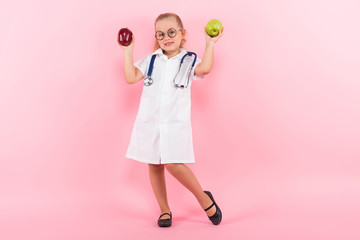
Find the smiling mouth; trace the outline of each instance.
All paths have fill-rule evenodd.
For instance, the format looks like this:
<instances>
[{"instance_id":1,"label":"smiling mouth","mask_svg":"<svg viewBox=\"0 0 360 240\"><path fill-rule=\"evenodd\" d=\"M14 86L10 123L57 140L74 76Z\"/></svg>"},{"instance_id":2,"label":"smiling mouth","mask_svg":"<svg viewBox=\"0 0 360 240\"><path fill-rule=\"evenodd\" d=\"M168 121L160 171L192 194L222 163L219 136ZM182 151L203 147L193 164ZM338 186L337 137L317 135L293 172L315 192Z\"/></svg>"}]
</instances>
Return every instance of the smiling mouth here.
<instances>
[{"instance_id":1,"label":"smiling mouth","mask_svg":"<svg viewBox=\"0 0 360 240\"><path fill-rule=\"evenodd\" d=\"M173 44L173 42L169 42L164 44L165 46L169 46Z\"/></svg>"}]
</instances>

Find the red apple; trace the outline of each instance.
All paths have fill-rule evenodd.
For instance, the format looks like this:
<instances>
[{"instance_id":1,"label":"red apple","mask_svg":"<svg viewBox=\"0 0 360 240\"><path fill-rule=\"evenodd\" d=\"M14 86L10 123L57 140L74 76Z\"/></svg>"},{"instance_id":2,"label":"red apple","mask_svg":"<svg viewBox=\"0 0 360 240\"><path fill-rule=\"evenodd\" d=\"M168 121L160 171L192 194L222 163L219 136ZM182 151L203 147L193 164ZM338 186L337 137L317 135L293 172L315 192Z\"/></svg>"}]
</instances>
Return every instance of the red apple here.
<instances>
[{"instance_id":1,"label":"red apple","mask_svg":"<svg viewBox=\"0 0 360 240\"><path fill-rule=\"evenodd\" d=\"M130 44L132 40L132 35L133 35L131 31L127 28L122 28L119 30L118 37L118 41L121 45L126 46L130 45Z\"/></svg>"}]
</instances>

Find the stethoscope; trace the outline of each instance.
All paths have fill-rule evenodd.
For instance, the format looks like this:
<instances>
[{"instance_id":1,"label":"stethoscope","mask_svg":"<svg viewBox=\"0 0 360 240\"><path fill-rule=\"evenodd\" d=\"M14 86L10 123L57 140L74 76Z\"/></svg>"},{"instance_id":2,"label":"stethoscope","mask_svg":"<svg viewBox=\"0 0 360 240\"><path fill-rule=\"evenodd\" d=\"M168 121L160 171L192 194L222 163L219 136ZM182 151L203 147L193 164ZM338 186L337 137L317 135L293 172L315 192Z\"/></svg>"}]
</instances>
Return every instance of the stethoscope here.
<instances>
[{"instance_id":1,"label":"stethoscope","mask_svg":"<svg viewBox=\"0 0 360 240\"><path fill-rule=\"evenodd\" d=\"M174 86L177 88L186 88L188 85L191 77L191 73L194 66L196 62L197 57L196 53L192 52L187 52L182 58L180 64L180 66L178 72L173 80ZM153 54L151 59L150 64L147 75L144 80L144 85L146 86L150 86L153 82L153 81L152 77L151 77L155 60L157 54ZM191 65L191 68L183 69L181 68L185 58L189 55L190 59L193 54L195 57ZM180 78L180 80L185 76L183 75L187 75L187 80L186 85L179 84L177 79ZM180 75L178 74L181 73Z\"/></svg>"}]
</instances>

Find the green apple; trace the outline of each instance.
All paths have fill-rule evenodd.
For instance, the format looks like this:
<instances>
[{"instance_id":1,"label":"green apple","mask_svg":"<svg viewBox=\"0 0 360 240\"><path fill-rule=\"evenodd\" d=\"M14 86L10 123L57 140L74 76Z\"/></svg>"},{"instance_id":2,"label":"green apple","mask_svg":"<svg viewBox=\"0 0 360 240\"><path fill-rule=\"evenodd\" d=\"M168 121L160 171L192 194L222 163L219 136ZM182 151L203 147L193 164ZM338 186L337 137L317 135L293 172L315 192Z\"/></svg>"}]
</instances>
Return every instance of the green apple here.
<instances>
[{"instance_id":1,"label":"green apple","mask_svg":"<svg viewBox=\"0 0 360 240\"><path fill-rule=\"evenodd\" d=\"M207 24L206 27L206 31L209 36L213 37L217 36L222 29L222 24L219 20L215 19L211 19Z\"/></svg>"}]
</instances>

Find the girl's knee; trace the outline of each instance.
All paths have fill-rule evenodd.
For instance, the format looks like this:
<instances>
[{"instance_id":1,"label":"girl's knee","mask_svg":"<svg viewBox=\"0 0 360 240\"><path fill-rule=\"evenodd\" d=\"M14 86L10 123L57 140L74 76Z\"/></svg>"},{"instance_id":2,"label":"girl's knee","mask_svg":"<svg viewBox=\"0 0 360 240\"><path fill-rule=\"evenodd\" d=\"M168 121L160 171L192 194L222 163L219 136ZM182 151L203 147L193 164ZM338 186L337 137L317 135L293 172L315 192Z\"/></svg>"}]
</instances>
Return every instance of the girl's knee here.
<instances>
[{"instance_id":1,"label":"girl's knee","mask_svg":"<svg viewBox=\"0 0 360 240\"><path fill-rule=\"evenodd\" d=\"M169 171L176 171L178 168L179 167L184 164L180 163L168 163L170 164L165 164L166 169Z\"/></svg>"},{"instance_id":2,"label":"girl's knee","mask_svg":"<svg viewBox=\"0 0 360 240\"><path fill-rule=\"evenodd\" d=\"M157 169L160 170L164 169L164 164L150 164L149 162L148 166L149 164L149 168L153 169Z\"/></svg>"}]
</instances>

